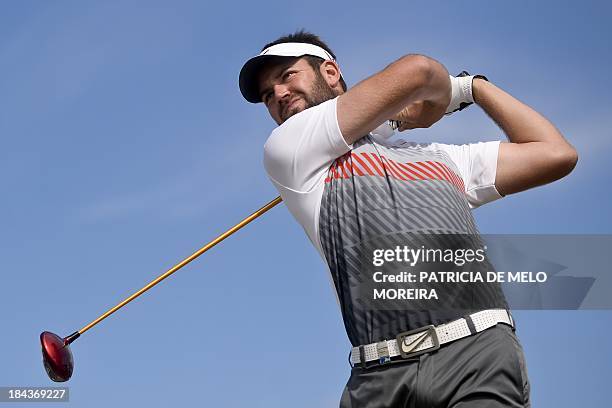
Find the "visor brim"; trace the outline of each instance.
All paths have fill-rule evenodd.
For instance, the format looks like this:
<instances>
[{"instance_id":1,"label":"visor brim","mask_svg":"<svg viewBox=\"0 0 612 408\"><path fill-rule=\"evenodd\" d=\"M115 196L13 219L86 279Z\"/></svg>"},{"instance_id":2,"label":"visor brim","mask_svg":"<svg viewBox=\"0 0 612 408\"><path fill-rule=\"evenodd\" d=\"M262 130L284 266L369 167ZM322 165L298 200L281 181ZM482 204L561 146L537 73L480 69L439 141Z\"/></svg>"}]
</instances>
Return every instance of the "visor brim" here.
<instances>
[{"instance_id":1,"label":"visor brim","mask_svg":"<svg viewBox=\"0 0 612 408\"><path fill-rule=\"evenodd\" d=\"M263 67L272 60L294 58L296 57L272 55L259 55L248 60L243 66L239 75L239 88L244 98L249 102L254 103L258 103L263 102L259 93L259 88L258 77Z\"/></svg>"}]
</instances>

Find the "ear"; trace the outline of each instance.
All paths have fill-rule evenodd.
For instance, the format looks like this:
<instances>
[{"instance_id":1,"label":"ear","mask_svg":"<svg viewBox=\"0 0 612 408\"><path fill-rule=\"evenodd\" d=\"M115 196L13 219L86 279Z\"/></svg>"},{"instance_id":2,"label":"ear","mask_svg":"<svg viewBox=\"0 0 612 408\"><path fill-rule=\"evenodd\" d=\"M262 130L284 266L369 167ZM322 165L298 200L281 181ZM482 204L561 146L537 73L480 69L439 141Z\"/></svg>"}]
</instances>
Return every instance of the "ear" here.
<instances>
[{"instance_id":1,"label":"ear","mask_svg":"<svg viewBox=\"0 0 612 408\"><path fill-rule=\"evenodd\" d=\"M321 74L326 81L330 87L335 89L336 87L341 88L340 81L340 70L338 64L334 61L326 60L319 67Z\"/></svg>"}]
</instances>

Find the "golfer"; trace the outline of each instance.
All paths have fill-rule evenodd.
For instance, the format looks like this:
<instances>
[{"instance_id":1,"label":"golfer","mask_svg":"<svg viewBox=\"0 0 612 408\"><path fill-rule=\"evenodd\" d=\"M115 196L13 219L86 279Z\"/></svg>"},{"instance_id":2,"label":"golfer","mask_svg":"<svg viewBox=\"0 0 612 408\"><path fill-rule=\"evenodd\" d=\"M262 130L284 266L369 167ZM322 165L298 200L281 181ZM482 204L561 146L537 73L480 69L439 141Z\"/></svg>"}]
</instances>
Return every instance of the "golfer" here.
<instances>
[{"instance_id":1,"label":"golfer","mask_svg":"<svg viewBox=\"0 0 612 408\"><path fill-rule=\"evenodd\" d=\"M365 301L359 284L371 273L372 248L386 250L410 243L412 248L448 247L448 236L478 236L471 209L505 196L557 180L571 172L577 161L577 152L547 119L479 75L450 76L444 66L430 57L407 54L348 90L333 51L317 36L301 30L264 46L260 54L246 62L240 73L239 86L247 102L263 103L277 124L264 146L264 166L274 186L329 268L348 337L353 347L350 353L351 374L341 398L340 407L530 407L530 386L522 347L515 334L515 324L502 291L497 285L457 285L438 300L447 307L431 307L430 288L451 288L433 284L425 293L414 293L397 308L376 307L375 302ZM475 102L504 132L509 142L491 141L460 145L433 142L420 144L389 137L395 127L399 131L427 127Z\"/></svg>"}]
</instances>

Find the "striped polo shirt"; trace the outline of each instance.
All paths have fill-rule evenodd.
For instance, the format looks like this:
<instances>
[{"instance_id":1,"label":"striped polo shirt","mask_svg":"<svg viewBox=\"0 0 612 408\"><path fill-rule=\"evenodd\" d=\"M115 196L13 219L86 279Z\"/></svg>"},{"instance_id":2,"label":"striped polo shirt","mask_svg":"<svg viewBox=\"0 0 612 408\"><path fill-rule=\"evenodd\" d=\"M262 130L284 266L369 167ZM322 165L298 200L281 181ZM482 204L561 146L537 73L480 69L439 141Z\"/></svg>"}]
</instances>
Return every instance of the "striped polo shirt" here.
<instances>
[{"instance_id":1,"label":"striped polo shirt","mask_svg":"<svg viewBox=\"0 0 612 408\"><path fill-rule=\"evenodd\" d=\"M382 302L370 298L372 274L377 268L371 264L373 248L386 249L398 247L452 249L477 247L480 243L471 209L501 197L494 185L499 141L483 142L461 145L434 143L421 144L398 140L391 142L367 135L352 145L347 145L339 129L336 114L336 98L296 114L274 130L264 146L264 165L269 176L291 213L301 225L328 267L349 339L354 346L393 338L400 332L432 324L440 324L476 310L508 307L499 285L480 283L426 283L397 285L406 288L415 286L439 292L440 299L404 299ZM493 270L486 258L478 267ZM392 273L404 270L404 265L395 263ZM428 268L445 268L454 266L434 264ZM466 264L461 270L475 266Z\"/></svg>"}]
</instances>

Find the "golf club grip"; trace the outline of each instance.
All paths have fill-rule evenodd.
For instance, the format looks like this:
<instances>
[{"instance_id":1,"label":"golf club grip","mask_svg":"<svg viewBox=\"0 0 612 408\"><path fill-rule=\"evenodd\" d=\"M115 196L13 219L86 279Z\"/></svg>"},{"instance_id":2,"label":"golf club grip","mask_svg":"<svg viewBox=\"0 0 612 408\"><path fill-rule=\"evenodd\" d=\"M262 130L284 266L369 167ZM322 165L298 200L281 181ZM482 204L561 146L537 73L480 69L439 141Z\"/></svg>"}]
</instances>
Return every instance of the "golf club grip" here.
<instances>
[{"instance_id":1,"label":"golf club grip","mask_svg":"<svg viewBox=\"0 0 612 408\"><path fill-rule=\"evenodd\" d=\"M82 334L112 314L116 311L142 294L160 282L192 261L211 248L225 239L281 202L282 198L279 196L274 199L261 208L250 215L234 226L223 233L191 255L152 281L144 287L127 298L77 332Z\"/></svg>"}]
</instances>

